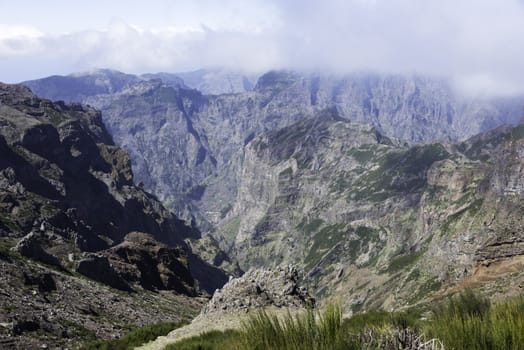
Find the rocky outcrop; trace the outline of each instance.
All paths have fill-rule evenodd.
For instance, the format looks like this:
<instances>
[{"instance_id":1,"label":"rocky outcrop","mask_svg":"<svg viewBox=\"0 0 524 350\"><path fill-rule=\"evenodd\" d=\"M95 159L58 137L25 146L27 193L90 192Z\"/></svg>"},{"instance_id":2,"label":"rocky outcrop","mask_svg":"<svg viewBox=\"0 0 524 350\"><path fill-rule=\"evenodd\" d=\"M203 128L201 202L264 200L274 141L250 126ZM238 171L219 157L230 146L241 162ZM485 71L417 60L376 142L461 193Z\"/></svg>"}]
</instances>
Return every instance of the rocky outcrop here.
<instances>
[{"instance_id":1,"label":"rocky outcrop","mask_svg":"<svg viewBox=\"0 0 524 350\"><path fill-rule=\"evenodd\" d=\"M184 237L174 238L172 233L178 230L182 234L191 230L179 222L150 195L133 185L129 158L114 146L101 121L99 112L91 108L75 105L53 104L47 100L37 99L28 89L16 86L1 85L0 89L2 130L0 137L3 151L1 165L5 186L2 190L3 203L11 222L11 226L22 232L29 232L35 223L45 218L50 225L61 231L72 230L79 233L78 240L84 250L96 250L108 245L94 235L83 233L95 231L114 241L120 241L125 234L134 228L155 233L159 239L175 243Z\"/></svg>"},{"instance_id":2,"label":"rocky outcrop","mask_svg":"<svg viewBox=\"0 0 524 350\"><path fill-rule=\"evenodd\" d=\"M117 289L127 291L131 291L130 287L117 273L114 268L110 265L109 261L106 257L94 254L88 254L79 260L75 269L75 271L89 278L105 284Z\"/></svg>"},{"instance_id":3,"label":"rocky outcrop","mask_svg":"<svg viewBox=\"0 0 524 350\"><path fill-rule=\"evenodd\" d=\"M171 290L189 295L195 295L194 280L188 268L187 254L183 249L175 247L170 247L157 241L150 235L139 232L132 232L125 237L123 242L102 253L108 257L114 268L122 278L133 283L138 283L144 288L150 290Z\"/></svg>"},{"instance_id":4,"label":"rocky outcrop","mask_svg":"<svg viewBox=\"0 0 524 350\"><path fill-rule=\"evenodd\" d=\"M21 255L28 258L42 262L46 264L60 267L61 265L59 260L54 256L46 251L42 248L42 244L37 234L32 232L22 238L13 249Z\"/></svg>"},{"instance_id":5,"label":"rocky outcrop","mask_svg":"<svg viewBox=\"0 0 524 350\"><path fill-rule=\"evenodd\" d=\"M121 289L130 289L112 269L106 257L90 256L79 262L80 252L97 252L104 251L124 241L127 234L134 231L145 232L150 235L149 243L154 242L166 254L155 252L138 252L130 264L139 265L140 259L151 258L153 262L165 256L170 258L164 264L155 262L154 267L158 264L165 272L162 282L149 287L169 289L193 295L195 291L189 265L195 263L195 269L207 264L192 254L184 239L200 237L199 231L186 225L165 208L156 198L139 186L134 185L130 158L124 150L114 145L102 122L100 112L90 107L74 104L56 103L36 97L24 86L0 84L0 231L3 236L22 238L15 249L22 256L57 266L66 266L77 263L79 271L85 275ZM226 279L225 274L209 265L216 275ZM187 262L186 255L192 255L191 261ZM145 277L153 270L144 272ZM220 287L220 282L212 287Z\"/></svg>"},{"instance_id":6,"label":"rocky outcrop","mask_svg":"<svg viewBox=\"0 0 524 350\"><path fill-rule=\"evenodd\" d=\"M314 307L315 301L309 294L307 290L300 282L298 270L294 267L290 266L275 268L271 270L259 269L254 269L247 272L241 277L232 279L222 288L216 291L211 299L202 311L202 314L221 311L237 311L242 309L257 308L270 306L283 307Z\"/></svg>"}]
</instances>

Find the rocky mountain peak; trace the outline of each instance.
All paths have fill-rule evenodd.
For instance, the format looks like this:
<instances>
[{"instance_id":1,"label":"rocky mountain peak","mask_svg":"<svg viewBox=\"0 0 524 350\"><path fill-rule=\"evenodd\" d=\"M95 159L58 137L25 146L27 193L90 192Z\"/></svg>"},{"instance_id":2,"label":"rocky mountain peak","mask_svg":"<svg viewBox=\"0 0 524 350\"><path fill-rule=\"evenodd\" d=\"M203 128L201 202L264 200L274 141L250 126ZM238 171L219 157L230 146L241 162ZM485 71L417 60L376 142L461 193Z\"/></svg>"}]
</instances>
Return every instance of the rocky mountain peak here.
<instances>
[{"instance_id":1,"label":"rocky mountain peak","mask_svg":"<svg viewBox=\"0 0 524 350\"><path fill-rule=\"evenodd\" d=\"M266 73L259 77L258 81L254 88L255 91L267 91L277 89L284 89L291 86L295 83L301 79L300 75L292 71L282 70L277 71L271 71Z\"/></svg>"}]
</instances>

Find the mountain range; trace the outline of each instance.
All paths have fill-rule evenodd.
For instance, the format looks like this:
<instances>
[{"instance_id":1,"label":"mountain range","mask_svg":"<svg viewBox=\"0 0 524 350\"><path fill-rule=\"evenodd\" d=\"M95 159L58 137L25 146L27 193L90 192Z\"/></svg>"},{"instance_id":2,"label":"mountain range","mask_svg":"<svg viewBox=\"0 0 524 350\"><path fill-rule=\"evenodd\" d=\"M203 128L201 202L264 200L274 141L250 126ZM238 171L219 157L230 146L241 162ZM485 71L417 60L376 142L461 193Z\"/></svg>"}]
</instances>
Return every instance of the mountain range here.
<instances>
[{"instance_id":1,"label":"mountain range","mask_svg":"<svg viewBox=\"0 0 524 350\"><path fill-rule=\"evenodd\" d=\"M187 75L161 73L138 76L109 70L45 78L23 83L36 94L57 102L38 98L22 87L2 85L2 152L14 157L2 166L4 191L36 193L33 199L10 194L0 225L11 246L15 240L37 241L44 259L55 258L55 266L80 273L100 267L118 284L112 287L128 290L176 290L179 295L210 294L230 276L258 267L268 268L291 264L303 271L301 278L321 303L335 297L348 313L380 308L389 310L421 304L471 286L494 298L517 294L524 281L524 243L522 215L524 211L524 126L522 97L483 99L459 95L447 81L415 75L404 76L357 73L341 76L278 71L264 73L253 86L249 78L202 71ZM172 264L150 263L146 274L140 267L145 256L158 257L168 250ZM33 214L15 221L13 211L26 205ZM68 258L66 247L74 247L85 255ZM48 238L48 225L62 239ZM143 281L143 277L156 270L157 279ZM17 261L5 253L9 265ZM87 269L78 268L80 260L85 261ZM215 87L202 87L212 80Z\"/></svg>"},{"instance_id":2,"label":"mountain range","mask_svg":"<svg viewBox=\"0 0 524 350\"><path fill-rule=\"evenodd\" d=\"M461 140L500 125L517 123L522 115L522 98L514 98L486 100L461 97L445 81L416 76L382 76L374 74L354 74L342 77L313 74L303 75L292 72L270 72L260 77L253 90L234 94L209 95L159 80L147 80L113 71L102 70L91 74L49 78L24 83L36 93L51 99L70 101L77 99L101 110L106 125L117 143L129 151L136 177L168 207L187 220L194 219L203 231L213 231L223 215L232 205L237 193L245 146L256 136L268 131L280 129L329 108L335 108L341 117L352 122L364 122L374 126L385 135L402 139L410 144L424 142ZM80 96L76 93L76 86L92 86Z\"/></svg>"}]
</instances>

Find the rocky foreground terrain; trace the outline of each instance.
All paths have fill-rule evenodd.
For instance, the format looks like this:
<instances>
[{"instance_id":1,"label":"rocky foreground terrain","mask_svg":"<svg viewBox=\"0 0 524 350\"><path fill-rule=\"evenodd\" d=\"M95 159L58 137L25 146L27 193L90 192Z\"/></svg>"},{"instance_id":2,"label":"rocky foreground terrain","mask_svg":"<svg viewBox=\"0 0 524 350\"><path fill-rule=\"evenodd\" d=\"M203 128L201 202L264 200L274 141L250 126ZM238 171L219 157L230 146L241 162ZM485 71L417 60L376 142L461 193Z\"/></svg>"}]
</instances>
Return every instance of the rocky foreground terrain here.
<instances>
[{"instance_id":1,"label":"rocky foreground terrain","mask_svg":"<svg viewBox=\"0 0 524 350\"><path fill-rule=\"evenodd\" d=\"M24 86L0 84L0 261L2 273L0 277L0 334L2 346L34 347L70 344L89 337L116 337L134 327L162 320L178 320L191 317L200 307L198 296L211 293L227 281L226 273L194 254L185 240L200 238L200 233L174 216L153 196L134 184L129 155L114 144L103 124L99 110L77 104L56 103L36 97ZM229 260L224 253L217 249L208 253L207 259Z\"/></svg>"}]
</instances>

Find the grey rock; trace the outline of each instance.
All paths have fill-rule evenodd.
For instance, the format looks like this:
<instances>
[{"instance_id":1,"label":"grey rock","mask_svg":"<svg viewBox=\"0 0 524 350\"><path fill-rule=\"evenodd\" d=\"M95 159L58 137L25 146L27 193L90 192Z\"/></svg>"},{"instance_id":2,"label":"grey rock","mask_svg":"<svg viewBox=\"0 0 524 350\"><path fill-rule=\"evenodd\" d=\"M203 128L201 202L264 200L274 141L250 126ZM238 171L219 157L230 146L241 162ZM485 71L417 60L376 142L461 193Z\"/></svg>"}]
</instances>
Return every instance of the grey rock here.
<instances>
[{"instance_id":1,"label":"grey rock","mask_svg":"<svg viewBox=\"0 0 524 350\"><path fill-rule=\"evenodd\" d=\"M402 139L412 143L422 142L460 140L502 124L517 123L521 115L523 98L479 100L457 95L446 81L414 75L409 76L366 74L352 74L341 76L274 71L261 76L252 91L245 91L229 94L206 96L175 84L170 84L168 75L154 76L165 81L128 79L128 83L110 93L88 88L82 100L103 110L103 117L117 144L129 150L137 180L143 182L145 188L153 192L182 218L194 221L204 231L214 232L217 225L231 209L239 190L246 145L257 136L271 130L277 130L316 115L322 110L335 108L342 119L373 125L380 134ZM55 99L60 90L58 85L45 80L25 83L37 92L49 97L51 85ZM93 83L99 72L90 76L86 74L70 78L94 87ZM105 81L122 81L121 73L103 72ZM202 89L203 93L210 92L197 84L192 86L190 76L179 75L186 81L186 85ZM206 71L193 73L200 80L209 75L225 76ZM70 97L67 82L62 85L62 98ZM217 236L225 246L232 243L229 238Z\"/></svg>"},{"instance_id":2,"label":"grey rock","mask_svg":"<svg viewBox=\"0 0 524 350\"><path fill-rule=\"evenodd\" d=\"M122 279L110 264L107 257L93 254L89 254L81 259L78 263L75 271L89 278L108 285L114 288L126 291L130 291L132 290L128 284Z\"/></svg>"},{"instance_id":3,"label":"grey rock","mask_svg":"<svg viewBox=\"0 0 524 350\"><path fill-rule=\"evenodd\" d=\"M13 249L21 255L29 258L35 260L51 265L61 267L60 261L54 256L45 251L42 246L42 241L38 234L34 232L30 232L30 233L22 238Z\"/></svg>"},{"instance_id":4,"label":"grey rock","mask_svg":"<svg viewBox=\"0 0 524 350\"><path fill-rule=\"evenodd\" d=\"M230 280L222 289L216 290L212 298L202 311L203 314L225 310L235 310L270 306L283 307L299 307L314 306L315 300L308 294L307 290L300 285L298 270L294 266L278 267L272 270L254 269L247 272L241 277Z\"/></svg>"},{"instance_id":5,"label":"grey rock","mask_svg":"<svg viewBox=\"0 0 524 350\"><path fill-rule=\"evenodd\" d=\"M51 273L45 273L34 275L24 273L24 284L26 285L37 286L40 292L47 293L54 291L57 289L56 283L54 278Z\"/></svg>"}]
</instances>

